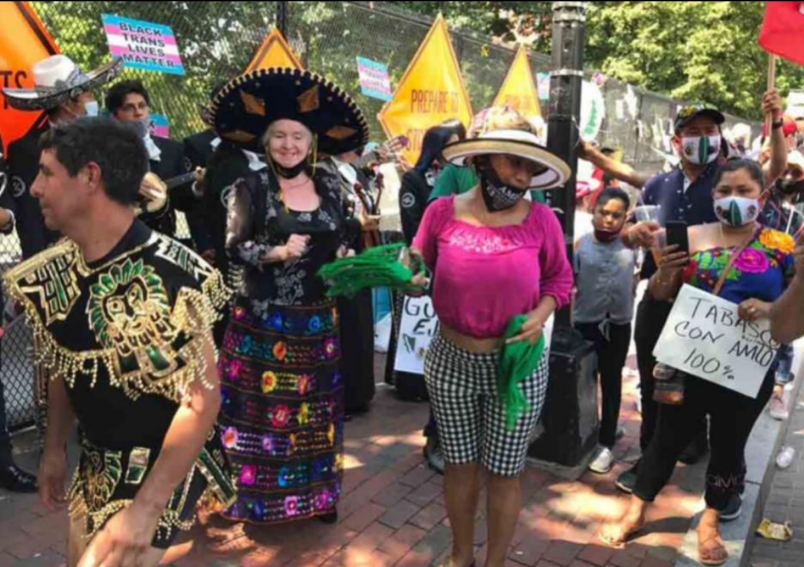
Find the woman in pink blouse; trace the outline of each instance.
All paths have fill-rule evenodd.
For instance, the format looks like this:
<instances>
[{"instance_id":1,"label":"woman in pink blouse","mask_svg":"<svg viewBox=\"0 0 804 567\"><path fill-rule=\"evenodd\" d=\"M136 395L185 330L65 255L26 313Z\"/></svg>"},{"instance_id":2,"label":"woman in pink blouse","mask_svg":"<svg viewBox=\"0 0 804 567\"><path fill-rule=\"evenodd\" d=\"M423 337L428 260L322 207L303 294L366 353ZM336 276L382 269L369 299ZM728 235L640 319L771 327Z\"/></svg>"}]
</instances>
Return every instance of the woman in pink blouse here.
<instances>
[{"instance_id":1,"label":"woman in pink blouse","mask_svg":"<svg viewBox=\"0 0 804 567\"><path fill-rule=\"evenodd\" d=\"M532 345L540 340L545 323L555 309L569 303L573 282L561 227L550 208L524 199L528 189L545 189L562 186L570 174L568 166L541 146L528 121L510 109L491 113L486 131L477 138L446 146L444 156L454 164L474 167L481 183L468 193L436 200L427 210L413 245L414 254L419 254L434 275L433 302L442 326L427 355L425 375L447 462L444 481L447 508L454 538L450 567L474 567L474 521L480 490L481 468L487 470L489 545L486 567L503 567L521 507L520 476L524 469L529 441L541 411L548 383L548 360L544 355L534 374L519 384L529 408L518 417L513 431L506 427L505 407L496 390L498 358L506 328L513 316L528 316L520 334L508 342L529 341Z\"/></svg>"}]
</instances>

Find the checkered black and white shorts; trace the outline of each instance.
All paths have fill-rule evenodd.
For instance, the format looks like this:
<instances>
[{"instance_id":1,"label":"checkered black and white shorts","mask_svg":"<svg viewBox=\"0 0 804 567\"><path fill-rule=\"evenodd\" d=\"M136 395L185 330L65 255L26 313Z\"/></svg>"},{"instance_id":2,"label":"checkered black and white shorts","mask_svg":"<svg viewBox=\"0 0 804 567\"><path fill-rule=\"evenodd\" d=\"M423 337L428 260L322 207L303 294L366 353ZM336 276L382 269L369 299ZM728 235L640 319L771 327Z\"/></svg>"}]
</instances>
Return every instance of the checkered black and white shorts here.
<instances>
[{"instance_id":1,"label":"checkered black and white shorts","mask_svg":"<svg viewBox=\"0 0 804 567\"><path fill-rule=\"evenodd\" d=\"M524 470L529 442L543 407L548 383L549 357L543 356L537 370L527 379L519 383L530 409L521 415L513 431L506 430L504 407L496 392L498 353L478 354L463 350L441 336L437 336L428 350L425 365L425 377L432 407L437 419L439 437L446 462L454 465L480 463L492 474L509 477L521 474Z\"/></svg>"}]
</instances>

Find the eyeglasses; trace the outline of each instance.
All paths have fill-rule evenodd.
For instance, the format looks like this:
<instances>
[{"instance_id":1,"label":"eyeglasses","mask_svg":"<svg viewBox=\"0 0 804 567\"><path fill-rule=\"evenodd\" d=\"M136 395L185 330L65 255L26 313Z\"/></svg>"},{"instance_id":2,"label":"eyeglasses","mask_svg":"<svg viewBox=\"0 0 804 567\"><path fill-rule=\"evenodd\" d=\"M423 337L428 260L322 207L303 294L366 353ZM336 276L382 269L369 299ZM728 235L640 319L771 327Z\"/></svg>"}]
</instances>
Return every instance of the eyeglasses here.
<instances>
[{"instance_id":1,"label":"eyeglasses","mask_svg":"<svg viewBox=\"0 0 804 567\"><path fill-rule=\"evenodd\" d=\"M138 110L143 111L149 108L148 104L143 101L137 104L130 103L122 105L121 110L124 112L132 112Z\"/></svg>"}]
</instances>

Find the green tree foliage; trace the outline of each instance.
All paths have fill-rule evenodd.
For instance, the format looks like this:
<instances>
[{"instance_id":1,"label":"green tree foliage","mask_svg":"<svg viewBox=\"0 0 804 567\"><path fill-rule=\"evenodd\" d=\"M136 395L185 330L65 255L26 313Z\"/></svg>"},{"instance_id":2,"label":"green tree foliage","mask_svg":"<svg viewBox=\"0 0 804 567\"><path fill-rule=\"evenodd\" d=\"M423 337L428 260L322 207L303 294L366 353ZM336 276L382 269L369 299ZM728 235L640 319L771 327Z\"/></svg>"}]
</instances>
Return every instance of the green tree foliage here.
<instances>
[{"instance_id":1,"label":"green tree foliage","mask_svg":"<svg viewBox=\"0 0 804 567\"><path fill-rule=\"evenodd\" d=\"M587 2L587 14L585 63L586 69L598 69L610 77L678 99L707 102L736 115L756 119L761 118L761 99L767 84L767 55L758 45L757 40L764 12L765 2L708 1L704 2L616 1ZM432 16L440 11L446 14L451 25L494 35L503 42L517 38L529 44L537 52L550 53L550 2L395 2L409 10ZM804 68L780 61L777 71L777 86L783 94L793 88L804 89Z\"/></svg>"},{"instance_id":2,"label":"green tree foliage","mask_svg":"<svg viewBox=\"0 0 804 567\"><path fill-rule=\"evenodd\" d=\"M387 64L394 85L399 80L429 28L430 19L441 11L453 29L465 32L452 38L475 111L491 104L512 60L514 42L524 42L534 53L549 54L551 2L290 2L288 40L307 68L323 74L354 95L370 120L374 137L382 135L375 118L383 102L361 96L355 56L362 56ZM742 117L759 118L760 100L766 84L767 57L756 43L764 6L762 2L610 2L587 2L586 68L600 70L610 77L676 98L709 102ZM234 77L246 66L276 20L276 2L151 2L117 1L87 2L32 2L61 49L86 69L94 68L109 57L100 15L106 13L170 25L176 34L187 73L184 77L127 69L123 77L140 77L152 91L154 111L170 117L172 138L180 138L203 128L197 113L198 104L206 102L213 83ZM804 88L804 69L783 62L778 69L778 85L784 94L789 88ZM547 57L532 55L535 72L547 69ZM397 14L392 16L371 8L387 8Z\"/></svg>"}]
</instances>

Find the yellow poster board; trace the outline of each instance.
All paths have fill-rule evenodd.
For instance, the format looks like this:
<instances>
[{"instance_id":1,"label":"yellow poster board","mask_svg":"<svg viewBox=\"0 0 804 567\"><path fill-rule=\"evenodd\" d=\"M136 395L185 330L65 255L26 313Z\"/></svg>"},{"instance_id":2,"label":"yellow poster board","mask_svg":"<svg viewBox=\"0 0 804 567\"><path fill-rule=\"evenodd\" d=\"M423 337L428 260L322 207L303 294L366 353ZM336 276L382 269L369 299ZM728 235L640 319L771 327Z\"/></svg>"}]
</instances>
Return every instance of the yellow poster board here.
<instances>
[{"instance_id":1,"label":"yellow poster board","mask_svg":"<svg viewBox=\"0 0 804 567\"><path fill-rule=\"evenodd\" d=\"M274 67L282 67L299 69L303 69L301 63L294 53L282 35L277 29L273 29L266 37L262 45L254 56L245 71L250 72L257 69L262 69Z\"/></svg>"},{"instance_id":2,"label":"yellow poster board","mask_svg":"<svg viewBox=\"0 0 804 567\"><path fill-rule=\"evenodd\" d=\"M533 74L526 48L524 46L520 46L501 88L492 106L508 106L525 116L532 119L542 117L537 86Z\"/></svg>"},{"instance_id":3,"label":"yellow poster board","mask_svg":"<svg viewBox=\"0 0 804 567\"><path fill-rule=\"evenodd\" d=\"M401 135L407 136L408 144L401 154L408 163L415 164L420 154L424 135L428 129L450 119L458 119L467 127L472 119L471 104L450 39L449 32L445 19L439 15L412 60L397 87L392 100L387 103L377 117L389 139Z\"/></svg>"},{"instance_id":4,"label":"yellow poster board","mask_svg":"<svg viewBox=\"0 0 804 567\"><path fill-rule=\"evenodd\" d=\"M28 2L0 2L0 19L3 23L3 33L0 33L0 88L33 88L32 65L52 55L59 53L58 47L37 16ZM6 149L11 142L25 135L43 116L42 111L21 111L13 109L0 92L0 136L3 145L0 149L5 155Z\"/></svg>"}]
</instances>

